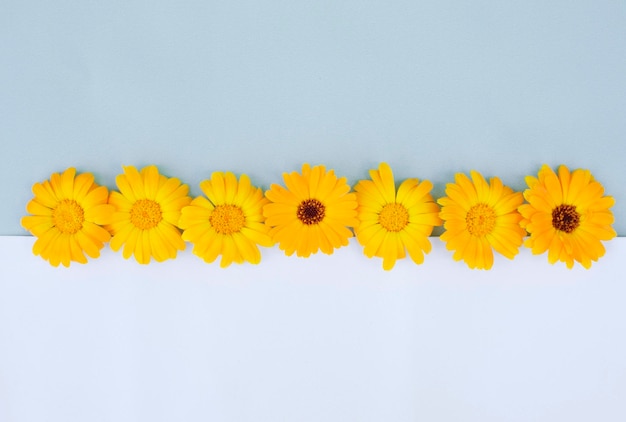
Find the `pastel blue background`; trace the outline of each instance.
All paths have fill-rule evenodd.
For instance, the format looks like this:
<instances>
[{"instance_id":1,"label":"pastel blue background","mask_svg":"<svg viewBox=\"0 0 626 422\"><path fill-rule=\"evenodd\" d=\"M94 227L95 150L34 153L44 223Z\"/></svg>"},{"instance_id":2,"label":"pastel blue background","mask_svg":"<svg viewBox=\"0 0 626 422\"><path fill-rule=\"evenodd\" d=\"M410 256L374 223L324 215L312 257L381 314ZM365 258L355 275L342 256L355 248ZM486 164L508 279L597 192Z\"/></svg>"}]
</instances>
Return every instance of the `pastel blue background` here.
<instances>
[{"instance_id":1,"label":"pastel blue background","mask_svg":"<svg viewBox=\"0 0 626 422\"><path fill-rule=\"evenodd\" d=\"M248 173L263 188L281 180L281 172L299 169L302 163L325 164L354 183L384 159L391 164L398 178L413 177L432 180L438 196L456 172L477 169L487 176L497 175L514 188L524 189L524 175L536 173L542 163L589 168L617 200L615 229L626 235L626 4L622 1L435 1L427 2L405 1L194 1L4 1L0 2L0 138L2 143L0 235L26 234L19 224L32 184L70 166L95 173L99 182L112 187L122 164L158 164L167 175L180 177L198 194L197 184L217 169Z\"/></svg>"}]
</instances>

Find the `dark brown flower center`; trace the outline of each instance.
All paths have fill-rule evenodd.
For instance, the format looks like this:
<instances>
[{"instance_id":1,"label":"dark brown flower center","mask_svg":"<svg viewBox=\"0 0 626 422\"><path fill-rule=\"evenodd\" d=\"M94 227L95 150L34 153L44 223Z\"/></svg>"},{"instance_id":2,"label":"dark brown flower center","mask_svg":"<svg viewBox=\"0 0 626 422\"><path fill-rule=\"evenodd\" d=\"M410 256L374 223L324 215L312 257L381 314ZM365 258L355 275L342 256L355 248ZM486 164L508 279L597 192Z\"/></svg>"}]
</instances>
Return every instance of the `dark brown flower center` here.
<instances>
[{"instance_id":1,"label":"dark brown flower center","mask_svg":"<svg viewBox=\"0 0 626 422\"><path fill-rule=\"evenodd\" d=\"M576 207L572 205L562 204L553 209L552 214L552 224L555 229L562 231L566 233L570 233L574 231L580 224L580 214L576 211Z\"/></svg>"},{"instance_id":2,"label":"dark brown flower center","mask_svg":"<svg viewBox=\"0 0 626 422\"><path fill-rule=\"evenodd\" d=\"M325 206L319 200L311 198L302 201L299 205L297 211L297 217L302 223L307 225L318 224L324 219L325 213Z\"/></svg>"}]
</instances>

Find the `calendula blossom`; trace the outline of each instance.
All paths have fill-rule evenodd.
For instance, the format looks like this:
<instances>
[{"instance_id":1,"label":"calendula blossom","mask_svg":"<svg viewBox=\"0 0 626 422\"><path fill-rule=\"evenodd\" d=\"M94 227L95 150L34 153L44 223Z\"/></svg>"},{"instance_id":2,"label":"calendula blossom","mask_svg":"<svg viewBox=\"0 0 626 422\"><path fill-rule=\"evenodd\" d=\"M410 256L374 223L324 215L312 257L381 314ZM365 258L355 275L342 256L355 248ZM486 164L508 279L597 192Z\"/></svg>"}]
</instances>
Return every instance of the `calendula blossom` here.
<instances>
[{"instance_id":1,"label":"calendula blossom","mask_svg":"<svg viewBox=\"0 0 626 422\"><path fill-rule=\"evenodd\" d=\"M264 224L262 209L269 201L265 198L262 189L252 186L248 176L243 174L238 181L233 173L213 172L211 179L200 182L200 187L205 196L198 196L188 205L182 208L179 226L183 230L182 239L194 244L193 252L210 264L221 254L221 267L228 267L232 262L241 263L245 261L255 264L260 263L261 257L258 245L269 247L273 245L269 233L269 227Z\"/></svg>"},{"instance_id":2,"label":"calendula blossom","mask_svg":"<svg viewBox=\"0 0 626 422\"><path fill-rule=\"evenodd\" d=\"M386 163L381 163L378 169L369 171L371 180L360 180L355 187L358 205L358 218L360 222L355 228L356 237L364 249L364 254L369 257L377 256L383 259L383 268L391 271L397 259L405 258L405 249L416 265L424 262L424 254L430 252L431 245L428 239L434 227L442 223L438 215L439 207L431 197L432 183L413 178L403 181L397 190L391 167Z\"/></svg>"},{"instance_id":3,"label":"calendula blossom","mask_svg":"<svg viewBox=\"0 0 626 422\"><path fill-rule=\"evenodd\" d=\"M68 267L71 261L87 263L86 255L96 259L104 245L110 238L110 234L101 225L110 223L115 208L107 203L108 189L95 183L92 173L76 174L76 168L70 167L61 174L53 173L49 180L34 184L32 188L34 198L27 204L26 209L31 215L23 217L21 221L22 226L38 238L33 245L33 253L42 257L55 267L61 264Z\"/></svg>"},{"instance_id":4,"label":"calendula blossom","mask_svg":"<svg viewBox=\"0 0 626 422\"><path fill-rule=\"evenodd\" d=\"M337 248L348 245L348 239L354 235L349 228L358 225L356 195L350 192L350 188L345 178L337 178L333 170L328 170L320 165L312 167L308 164L304 164L301 172L283 173L286 188L277 184L272 184L266 195L270 202L263 207L263 213L266 218L266 224L271 228L269 233L273 240L279 244L279 248L289 256L295 252L297 256L306 257L321 250L323 253L330 254Z\"/></svg>"},{"instance_id":5,"label":"calendula blossom","mask_svg":"<svg viewBox=\"0 0 626 422\"><path fill-rule=\"evenodd\" d=\"M595 180L589 170L577 169L572 172L564 165L559 166L557 175L548 165L542 165L537 177L531 176L526 177L528 188L523 192L527 203L520 206L519 210L523 217L521 224L528 232L529 236L525 243L535 255L548 251L548 261L553 264L559 261L564 262L571 269L576 261L585 268L590 268L593 261L596 261L605 254L605 248L602 243L615 237L616 233L612 226L615 218L609 208L615 204L614 197L604 195L604 187Z\"/></svg>"},{"instance_id":6,"label":"calendula blossom","mask_svg":"<svg viewBox=\"0 0 626 422\"><path fill-rule=\"evenodd\" d=\"M169 178L160 174L156 166L150 165L139 171L133 166L123 166L124 172L116 177L116 183L119 190L110 192L109 201L116 209L111 224L107 226L112 235L110 246L115 252L124 247L122 256L128 260L133 254L138 263L147 264L153 258L158 262L177 257L177 251L186 249L178 225L182 208L190 203L192 198L188 196L188 185L182 184L178 178Z\"/></svg>"},{"instance_id":7,"label":"calendula blossom","mask_svg":"<svg viewBox=\"0 0 626 422\"><path fill-rule=\"evenodd\" d=\"M446 184L446 196L437 200L442 207L440 215L444 222L444 232L439 238L446 243L446 249L454 251L453 259L462 260L472 269L490 269L493 264L493 249L511 260L517 253L526 233L520 226L521 216L517 210L524 200L521 194L504 185L498 177L492 177L488 184L481 174L476 171L470 171L471 179L459 172L455 176L455 183Z\"/></svg>"}]
</instances>

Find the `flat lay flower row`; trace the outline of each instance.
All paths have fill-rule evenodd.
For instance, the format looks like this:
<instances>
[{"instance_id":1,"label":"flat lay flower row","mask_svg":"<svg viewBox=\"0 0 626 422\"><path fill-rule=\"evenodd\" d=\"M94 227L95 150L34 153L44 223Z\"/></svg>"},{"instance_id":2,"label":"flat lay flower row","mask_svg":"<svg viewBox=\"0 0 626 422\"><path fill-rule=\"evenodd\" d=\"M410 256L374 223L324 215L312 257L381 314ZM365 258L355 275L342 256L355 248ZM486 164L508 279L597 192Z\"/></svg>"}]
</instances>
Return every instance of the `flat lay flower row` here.
<instances>
[{"instance_id":1,"label":"flat lay flower row","mask_svg":"<svg viewBox=\"0 0 626 422\"><path fill-rule=\"evenodd\" d=\"M434 200L431 181L409 178L397 184L389 164L381 163L378 168L369 171L370 179L360 180L351 188L345 177L337 177L332 169L304 164L301 170L283 174L284 185L272 184L267 192L253 185L247 175L236 176L230 172L215 172L199 185L203 195L190 198L188 186L176 178L162 175L154 164L139 170L133 166L125 166L116 179L117 191L97 184L92 173L77 174L73 167L51 175L49 180L32 185L34 197L26 206L29 215L22 218L21 223L36 239L32 251L54 266L69 266L70 262L87 263L87 257L97 258L106 243L126 259L132 256L141 264L172 259L190 242L194 253L209 264L220 258L221 267L247 262L257 264L262 260L259 246L271 247L275 244L289 256L307 257L320 251L326 254L348 244L348 239L355 235L366 257L380 257L384 270L391 270L398 259L408 256L417 264L421 264L431 249L430 237L434 227L444 225L441 237L454 260L465 262L472 269L491 269L495 252L513 260L522 246L530 248L533 254L546 254L550 263L563 262L571 269L576 261L587 269L606 252L602 242L615 238L611 208L615 202L588 170L578 169L571 171L563 164L556 171L544 164L536 176L526 176L527 189L517 193L495 176L487 180L478 172L456 173L454 182L446 184L445 196Z\"/></svg>"}]
</instances>

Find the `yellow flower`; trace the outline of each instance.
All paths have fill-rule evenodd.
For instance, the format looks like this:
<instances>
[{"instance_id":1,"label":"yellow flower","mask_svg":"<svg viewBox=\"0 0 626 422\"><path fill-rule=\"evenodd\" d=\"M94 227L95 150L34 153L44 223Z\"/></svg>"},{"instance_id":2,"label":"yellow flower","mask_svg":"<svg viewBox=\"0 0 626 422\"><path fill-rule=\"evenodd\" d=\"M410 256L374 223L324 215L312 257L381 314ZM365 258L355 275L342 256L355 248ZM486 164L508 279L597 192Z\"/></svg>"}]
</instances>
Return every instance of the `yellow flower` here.
<instances>
[{"instance_id":1,"label":"yellow flower","mask_svg":"<svg viewBox=\"0 0 626 422\"><path fill-rule=\"evenodd\" d=\"M270 229L264 223L262 207L269 202L264 196L262 189L252 186L248 175L242 175L238 181L233 173L214 172L209 180L202 181L199 186L206 196L199 196L182 209L181 217L178 224L183 231L182 239L194 243L193 253L211 264L219 255L223 255L219 266L226 267L234 262L239 263L246 261L257 265L262 258L257 244L268 247L274 245L268 233Z\"/></svg>"},{"instance_id":2,"label":"yellow flower","mask_svg":"<svg viewBox=\"0 0 626 422\"><path fill-rule=\"evenodd\" d=\"M35 183L32 189L35 196L27 205L26 210L33 215L22 217L21 222L22 226L38 238L33 246L33 253L42 257L55 267L61 264L68 267L71 261L86 263L85 253L92 258L97 258L104 245L110 238L110 234L101 226L110 222L114 208L107 204L108 188L94 184L94 176L90 173L76 174L75 168L69 168L61 174L55 173L47 180L42 183Z\"/></svg>"},{"instance_id":3,"label":"yellow flower","mask_svg":"<svg viewBox=\"0 0 626 422\"><path fill-rule=\"evenodd\" d=\"M345 178L337 178L333 170L326 171L325 167L320 165L312 168L305 163L302 167L302 174L294 171L290 174L284 173L283 178L287 188L273 183L265 196L272 202L264 206L263 213L266 218L266 224L271 227L270 235L274 241L279 243L279 248L289 256L296 252L297 256L307 257L319 250L326 254L332 254L334 249L348 244L348 239L354 235L348 227L357 226L356 211L357 205L355 193L350 193L350 188Z\"/></svg>"},{"instance_id":4,"label":"yellow flower","mask_svg":"<svg viewBox=\"0 0 626 422\"><path fill-rule=\"evenodd\" d=\"M124 166L124 173L117 176L116 181L119 191L112 191L109 197L109 203L114 205L116 209L112 223L107 227L113 235L110 245L113 250L118 251L124 244L123 257L127 260L132 254L140 264L146 264L150 262L151 257L160 262L170 258L175 258L178 250L184 250L185 245L177 225L180 215L180 210L191 202L191 198L187 196L188 186L182 183L176 178L170 178L160 175L156 166L152 165L143 168L140 174L134 166Z\"/></svg>"},{"instance_id":5,"label":"yellow flower","mask_svg":"<svg viewBox=\"0 0 626 422\"><path fill-rule=\"evenodd\" d=\"M416 265L424 262L424 253L430 252L431 245L428 239L432 232L434 226L440 225L439 208L431 195L432 183L412 178L402 182L397 191L392 171L388 164L382 162L377 170L369 170L371 180L360 180L355 187L358 204L358 216L360 223L355 228L356 237L364 249L364 254L370 258L374 256L383 258L383 268L391 271L397 259L405 258L405 248Z\"/></svg>"},{"instance_id":6,"label":"yellow flower","mask_svg":"<svg viewBox=\"0 0 626 422\"><path fill-rule=\"evenodd\" d=\"M571 172L562 164L558 169L558 176L548 165L543 165L538 174L538 178L527 176L526 181L529 187L523 194L528 203L520 206L519 210L523 217L521 224L530 235L524 244L532 250L533 254L540 254L548 251L548 261L553 264L557 261L565 262L568 268L572 268L576 260L587 269L605 253L605 249L601 241L606 241L615 237L616 233L611 226L615 218L609 209L615 202L612 196L603 196L604 187L594 179L589 170L578 169Z\"/></svg>"},{"instance_id":7,"label":"yellow flower","mask_svg":"<svg viewBox=\"0 0 626 422\"><path fill-rule=\"evenodd\" d=\"M464 174L455 174L455 183L446 184L446 197L439 198L438 203L443 206L440 215L444 222L445 231L440 237L446 244L447 249L455 251L453 257L456 261L463 259L471 269L490 269L493 264L493 249L511 260L517 254L526 233L519 225L521 217L517 209L523 202L523 195L503 185L499 178L493 176L488 184L481 174L475 171L470 171L471 180Z\"/></svg>"}]
</instances>

